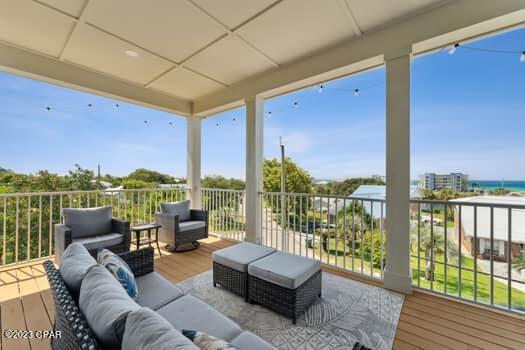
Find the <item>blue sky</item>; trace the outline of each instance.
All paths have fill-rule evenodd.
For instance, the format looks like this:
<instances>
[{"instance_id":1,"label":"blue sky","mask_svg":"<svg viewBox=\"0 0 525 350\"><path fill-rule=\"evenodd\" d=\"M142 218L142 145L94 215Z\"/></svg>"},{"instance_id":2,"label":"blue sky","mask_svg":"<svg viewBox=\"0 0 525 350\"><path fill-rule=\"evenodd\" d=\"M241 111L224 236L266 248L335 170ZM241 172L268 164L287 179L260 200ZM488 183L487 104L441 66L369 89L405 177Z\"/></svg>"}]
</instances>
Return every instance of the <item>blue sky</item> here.
<instances>
[{"instance_id":1,"label":"blue sky","mask_svg":"<svg viewBox=\"0 0 525 350\"><path fill-rule=\"evenodd\" d=\"M0 72L0 166L27 173L43 169L63 174L76 163L94 170L99 162L104 173L123 176L140 166L179 176L184 176L186 160L186 124L184 118L138 106L55 86ZM520 63L518 54L500 54L472 51L460 47L453 56L443 51L414 59L412 66L412 160L411 171L413 179L423 172L465 172L475 179L525 179L525 97L524 93L525 63ZM265 157L270 158L279 156L279 136L283 137L288 155L317 178L330 179L385 173L385 69L379 68L367 72L325 84L322 94L314 87L266 101L265 113ZM245 124L244 109L240 108L203 120L203 174L215 174L243 178L245 159ZM519 51L525 49L525 28L470 44L476 47ZM360 89L359 96L354 96L352 90Z\"/></svg>"}]
</instances>

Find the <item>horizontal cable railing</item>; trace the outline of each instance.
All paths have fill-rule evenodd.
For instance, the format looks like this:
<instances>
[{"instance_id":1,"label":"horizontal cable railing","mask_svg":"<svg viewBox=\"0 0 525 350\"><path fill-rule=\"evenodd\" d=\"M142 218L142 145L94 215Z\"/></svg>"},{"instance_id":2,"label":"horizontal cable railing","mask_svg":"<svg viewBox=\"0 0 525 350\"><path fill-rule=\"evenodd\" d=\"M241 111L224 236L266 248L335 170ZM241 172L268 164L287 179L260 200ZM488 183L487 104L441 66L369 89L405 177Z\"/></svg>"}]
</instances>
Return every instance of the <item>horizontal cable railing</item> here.
<instances>
[{"instance_id":1,"label":"horizontal cable railing","mask_svg":"<svg viewBox=\"0 0 525 350\"><path fill-rule=\"evenodd\" d=\"M450 201L412 200L410 219L410 244L412 277L413 285L422 288L454 297L520 312L525 312L525 206L521 205L464 201L458 200Z\"/></svg>"},{"instance_id":2,"label":"horizontal cable railing","mask_svg":"<svg viewBox=\"0 0 525 350\"><path fill-rule=\"evenodd\" d=\"M53 255L54 243L54 225L62 222L62 208L85 208L109 205L113 206L113 216L128 220L133 224L154 222L157 209L160 202L165 201L177 201L185 198L186 189L176 188L156 188L154 189L119 189L84 191L47 192L0 194L0 266L10 265Z\"/></svg>"},{"instance_id":3,"label":"horizontal cable railing","mask_svg":"<svg viewBox=\"0 0 525 350\"><path fill-rule=\"evenodd\" d=\"M262 210L261 219L262 232L260 238L261 244L284 251L318 260L329 265L344 269L366 276L377 279L382 279L386 258L385 250L386 242L386 233L384 229L385 215L385 200L377 199L315 194L276 193L264 192L260 194L260 202Z\"/></svg>"},{"instance_id":4,"label":"horizontal cable railing","mask_svg":"<svg viewBox=\"0 0 525 350\"><path fill-rule=\"evenodd\" d=\"M202 208L208 211L209 225L209 232L221 238L225 238L238 241L243 241L245 237L245 191L241 190L217 189L203 188L201 196L202 204Z\"/></svg>"}]
</instances>

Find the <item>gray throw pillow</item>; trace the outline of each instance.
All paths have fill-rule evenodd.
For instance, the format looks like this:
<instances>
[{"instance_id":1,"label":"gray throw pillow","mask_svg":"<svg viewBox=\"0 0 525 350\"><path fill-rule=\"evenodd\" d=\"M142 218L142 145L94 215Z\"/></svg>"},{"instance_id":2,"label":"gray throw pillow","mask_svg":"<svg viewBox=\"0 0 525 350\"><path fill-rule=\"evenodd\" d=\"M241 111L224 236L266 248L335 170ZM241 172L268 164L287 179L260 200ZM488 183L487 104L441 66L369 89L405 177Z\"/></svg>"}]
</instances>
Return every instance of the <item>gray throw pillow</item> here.
<instances>
[{"instance_id":1,"label":"gray throw pillow","mask_svg":"<svg viewBox=\"0 0 525 350\"><path fill-rule=\"evenodd\" d=\"M66 249L63 254L60 266L60 272L66 285L73 294L78 295L81 285L83 279L91 267L97 264L96 260L93 258L83 244L79 243L71 243Z\"/></svg>"},{"instance_id":2,"label":"gray throw pillow","mask_svg":"<svg viewBox=\"0 0 525 350\"><path fill-rule=\"evenodd\" d=\"M187 338L177 330L164 318L155 312L148 308L142 308L132 312L127 315L122 343L122 349L131 350L188 350L199 349Z\"/></svg>"},{"instance_id":3,"label":"gray throw pillow","mask_svg":"<svg viewBox=\"0 0 525 350\"><path fill-rule=\"evenodd\" d=\"M179 217L179 221L187 221L191 219L190 204L191 204L190 200L183 200L185 201L171 202L165 202L160 204L161 209L161 213L167 214L178 215Z\"/></svg>"},{"instance_id":4,"label":"gray throw pillow","mask_svg":"<svg viewBox=\"0 0 525 350\"><path fill-rule=\"evenodd\" d=\"M88 272L84 278L81 286L79 300L79 307L86 319L89 326L104 348L116 348L120 349L120 343L115 330L115 323L126 314L132 311L138 310L141 307L134 301L129 296L122 286L112 275L107 269L100 265L94 265Z\"/></svg>"},{"instance_id":5,"label":"gray throw pillow","mask_svg":"<svg viewBox=\"0 0 525 350\"><path fill-rule=\"evenodd\" d=\"M83 209L79 208L65 208L62 210L64 219L64 224L72 229L72 238L79 238L105 234L107 233L111 233L112 229L112 206L104 206L106 207L88 208Z\"/></svg>"}]
</instances>

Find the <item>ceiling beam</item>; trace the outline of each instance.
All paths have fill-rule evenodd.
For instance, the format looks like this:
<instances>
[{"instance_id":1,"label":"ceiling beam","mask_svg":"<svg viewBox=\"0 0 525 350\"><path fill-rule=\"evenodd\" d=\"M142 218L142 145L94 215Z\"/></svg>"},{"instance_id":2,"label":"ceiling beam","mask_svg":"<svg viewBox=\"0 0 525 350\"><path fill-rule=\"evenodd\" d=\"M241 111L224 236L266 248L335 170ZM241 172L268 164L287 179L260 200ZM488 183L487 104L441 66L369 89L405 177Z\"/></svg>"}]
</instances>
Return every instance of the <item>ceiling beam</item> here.
<instances>
[{"instance_id":1,"label":"ceiling beam","mask_svg":"<svg viewBox=\"0 0 525 350\"><path fill-rule=\"evenodd\" d=\"M85 69L76 65L49 57L0 42L0 69L20 75L95 94L149 107L168 112L186 116L192 114L192 102L140 86L109 77L99 73Z\"/></svg>"},{"instance_id":2,"label":"ceiling beam","mask_svg":"<svg viewBox=\"0 0 525 350\"><path fill-rule=\"evenodd\" d=\"M193 113L200 116L204 116L224 110L229 106L238 106L245 97L260 94L271 96L270 91L278 89L288 85L297 87L297 82L305 81L305 86L312 83L311 77L320 76L334 70L338 70L361 61L387 53L400 47L406 47L438 36L445 37L449 33L465 29L471 34L473 28L466 28L478 25L475 30L480 34L495 30L490 26L498 26L502 27L518 23L525 20L525 2L521 0L458 0L453 2L448 2L437 8L404 21L371 33L366 33L357 38L317 54L286 65L275 71L240 82L228 88L196 99L193 106ZM493 20L498 18L499 22Z\"/></svg>"}]
</instances>

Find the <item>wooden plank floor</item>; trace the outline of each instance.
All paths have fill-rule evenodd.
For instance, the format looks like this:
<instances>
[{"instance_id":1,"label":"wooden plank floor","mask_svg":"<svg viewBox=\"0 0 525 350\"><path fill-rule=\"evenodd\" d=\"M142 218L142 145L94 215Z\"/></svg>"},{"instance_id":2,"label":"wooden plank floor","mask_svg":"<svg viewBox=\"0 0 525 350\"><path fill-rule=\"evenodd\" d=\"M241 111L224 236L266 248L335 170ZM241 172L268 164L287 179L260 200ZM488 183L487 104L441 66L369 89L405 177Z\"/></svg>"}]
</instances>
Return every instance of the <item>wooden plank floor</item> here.
<instances>
[{"instance_id":1,"label":"wooden plank floor","mask_svg":"<svg viewBox=\"0 0 525 350\"><path fill-rule=\"evenodd\" d=\"M485 309L416 290L412 296L406 298L401 314L393 349L525 349L525 318ZM19 266L13 269L0 270L0 328L3 336L4 330L50 330L53 318L53 301L42 265L38 262ZM191 252L175 254L164 252L162 258L157 257L155 269L171 281L175 283L211 269L211 252L235 244L228 241L212 238L203 241L200 249ZM13 340L2 336L0 348L5 350L50 349L49 340ZM372 282L347 272L331 268L324 268L325 271L381 287L380 282Z\"/></svg>"}]
</instances>

